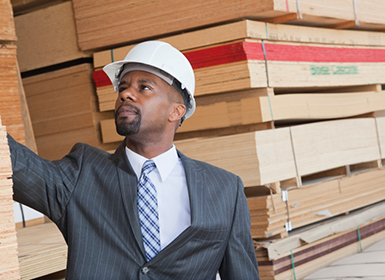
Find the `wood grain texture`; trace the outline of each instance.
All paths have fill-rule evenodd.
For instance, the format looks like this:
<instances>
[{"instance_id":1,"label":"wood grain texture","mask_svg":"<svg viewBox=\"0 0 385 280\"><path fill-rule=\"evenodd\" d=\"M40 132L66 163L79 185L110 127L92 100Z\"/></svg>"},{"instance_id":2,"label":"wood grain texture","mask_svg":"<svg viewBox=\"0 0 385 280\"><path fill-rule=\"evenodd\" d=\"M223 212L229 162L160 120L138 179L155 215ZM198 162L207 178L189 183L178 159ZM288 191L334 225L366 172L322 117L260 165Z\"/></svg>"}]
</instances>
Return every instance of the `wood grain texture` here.
<instances>
[{"instance_id":1,"label":"wood grain texture","mask_svg":"<svg viewBox=\"0 0 385 280\"><path fill-rule=\"evenodd\" d=\"M7 140L5 127L0 123L0 241L0 279L5 280L13 280L20 279L19 266L17 255L18 250L18 246L14 221L13 210L13 201L12 197L13 193L12 187L13 183L11 178L12 174L12 169L9 149Z\"/></svg>"},{"instance_id":2,"label":"wood grain texture","mask_svg":"<svg viewBox=\"0 0 385 280\"><path fill-rule=\"evenodd\" d=\"M278 17L290 15L286 20L295 24L312 26L326 26L348 22L355 22L356 18L353 2L347 0L336 2L330 0L321 2L313 0L302 1L298 6L296 0L265 0L236 2L232 1L196 1L187 3L180 0L174 0L168 3L168 8L164 10L164 3L160 1L134 1L130 2L105 0L92 1L88 0L73 0L80 50L93 50L146 39L204 27L210 25L247 18L261 20L273 20ZM358 7L357 13L360 14L359 23L360 28L372 30L383 28L384 22L380 11L384 4L380 3L366 5L366 1L359 1L363 3ZM127 10L134 14L144 10L152 10L151 15L142 15L141 19L124 16ZM365 16L372 13L373 17Z\"/></svg>"}]
</instances>

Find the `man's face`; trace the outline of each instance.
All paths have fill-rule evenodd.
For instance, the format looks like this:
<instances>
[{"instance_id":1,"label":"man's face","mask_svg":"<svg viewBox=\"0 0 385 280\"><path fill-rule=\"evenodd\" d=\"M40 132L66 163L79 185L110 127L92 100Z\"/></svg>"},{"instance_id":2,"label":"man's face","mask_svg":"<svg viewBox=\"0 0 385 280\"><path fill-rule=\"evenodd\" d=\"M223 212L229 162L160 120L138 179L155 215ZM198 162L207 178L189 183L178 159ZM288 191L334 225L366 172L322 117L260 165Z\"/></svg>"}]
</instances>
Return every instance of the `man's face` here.
<instances>
[{"instance_id":1,"label":"man's face","mask_svg":"<svg viewBox=\"0 0 385 280\"><path fill-rule=\"evenodd\" d=\"M115 120L117 131L120 135L128 137L134 135L147 136L153 136L162 134L168 121L168 116L171 111L170 86L160 78L150 73L141 71L133 71L126 74L120 81L117 100L115 106Z\"/></svg>"}]
</instances>

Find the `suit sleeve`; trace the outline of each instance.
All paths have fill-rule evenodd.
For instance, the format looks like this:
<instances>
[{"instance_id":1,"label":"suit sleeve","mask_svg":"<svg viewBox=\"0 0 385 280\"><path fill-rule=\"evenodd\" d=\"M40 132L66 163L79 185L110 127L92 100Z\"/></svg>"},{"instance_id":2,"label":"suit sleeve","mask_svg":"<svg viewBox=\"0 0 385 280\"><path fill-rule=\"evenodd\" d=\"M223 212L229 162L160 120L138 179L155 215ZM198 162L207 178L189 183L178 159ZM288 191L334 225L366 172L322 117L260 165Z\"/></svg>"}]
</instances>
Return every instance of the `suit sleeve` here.
<instances>
[{"instance_id":1,"label":"suit sleeve","mask_svg":"<svg viewBox=\"0 0 385 280\"><path fill-rule=\"evenodd\" d=\"M43 159L24 146L18 143L8 134L8 142L10 149L13 174L12 176L13 182L14 200L30 207L44 214L56 223L62 217L75 185L80 169L82 157L81 155L82 145L75 145L71 153L60 161L53 162Z\"/></svg>"},{"instance_id":2,"label":"suit sleeve","mask_svg":"<svg viewBox=\"0 0 385 280\"><path fill-rule=\"evenodd\" d=\"M228 243L222 263L219 270L221 280L232 280L236 279L249 280L260 280L259 276L258 267L251 235L251 224L250 213L244 191L244 187L240 178L238 176L237 196L233 221L232 227Z\"/></svg>"}]
</instances>

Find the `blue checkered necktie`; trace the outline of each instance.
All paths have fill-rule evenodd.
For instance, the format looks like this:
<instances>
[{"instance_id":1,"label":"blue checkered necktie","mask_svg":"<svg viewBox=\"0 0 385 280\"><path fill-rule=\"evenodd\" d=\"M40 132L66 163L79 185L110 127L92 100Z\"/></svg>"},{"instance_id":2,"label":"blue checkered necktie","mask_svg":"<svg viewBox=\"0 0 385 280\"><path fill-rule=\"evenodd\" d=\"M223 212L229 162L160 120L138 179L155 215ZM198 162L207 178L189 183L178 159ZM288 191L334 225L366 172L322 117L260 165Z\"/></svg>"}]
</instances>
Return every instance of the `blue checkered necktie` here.
<instances>
[{"instance_id":1,"label":"blue checkered necktie","mask_svg":"<svg viewBox=\"0 0 385 280\"><path fill-rule=\"evenodd\" d=\"M159 227L158 208L156 188L155 187L148 176L148 174L156 168L155 163L151 160L147 160L143 165L141 175L139 181L137 192L138 192L137 201L138 210L141 227L141 230L143 238L144 248L145 248L147 261L153 258L160 250L160 234Z\"/></svg>"}]
</instances>

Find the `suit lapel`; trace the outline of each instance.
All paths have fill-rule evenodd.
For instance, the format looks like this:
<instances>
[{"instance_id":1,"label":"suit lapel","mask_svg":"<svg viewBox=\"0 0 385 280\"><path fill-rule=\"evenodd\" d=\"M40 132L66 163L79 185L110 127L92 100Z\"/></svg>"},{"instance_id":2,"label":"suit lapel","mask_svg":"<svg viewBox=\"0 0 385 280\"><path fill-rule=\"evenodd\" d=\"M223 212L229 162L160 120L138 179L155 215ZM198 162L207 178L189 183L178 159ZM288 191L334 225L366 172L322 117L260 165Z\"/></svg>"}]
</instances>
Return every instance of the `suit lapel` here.
<instances>
[{"instance_id":1,"label":"suit lapel","mask_svg":"<svg viewBox=\"0 0 385 280\"><path fill-rule=\"evenodd\" d=\"M142 253L142 257L145 257L145 252L142 240L142 236L140 226L139 218L137 208L137 189L136 187L138 183L136 175L131 166L127 158L125 150L125 145L126 141L124 140L122 144L118 148L113 156L116 163L119 181L119 185L121 190L123 203L128 221L132 230L135 239Z\"/></svg>"},{"instance_id":2,"label":"suit lapel","mask_svg":"<svg viewBox=\"0 0 385 280\"><path fill-rule=\"evenodd\" d=\"M199 226L203 218L204 213L203 212L202 205L204 193L204 189L203 185L205 173L204 170L199 167L195 162L178 151L178 153L182 161L185 171L190 202L191 220L191 226L193 229Z\"/></svg>"}]
</instances>

